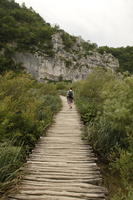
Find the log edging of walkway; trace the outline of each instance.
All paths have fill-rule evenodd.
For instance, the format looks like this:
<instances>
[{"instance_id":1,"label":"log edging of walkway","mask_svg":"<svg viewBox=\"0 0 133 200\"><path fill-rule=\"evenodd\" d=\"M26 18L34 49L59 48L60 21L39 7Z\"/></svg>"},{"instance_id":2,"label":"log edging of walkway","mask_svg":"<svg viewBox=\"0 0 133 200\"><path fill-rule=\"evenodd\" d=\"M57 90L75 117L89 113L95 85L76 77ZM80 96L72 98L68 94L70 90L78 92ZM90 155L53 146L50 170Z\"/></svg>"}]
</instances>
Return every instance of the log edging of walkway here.
<instances>
[{"instance_id":1,"label":"log edging of walkway","mask_svg":"<svg viewBox=\"0 0 133 200\"><path fill-rule=\"evenodd\" d=\"M7 199L18 200L82 200L105 200L105 196L106 192L105 188L101 187L102 178L99 169L96 164L96 159L91 147L87 144L81 139L82 127L79 115L74 104L72 109L68 108L67 102L65 97L61 97L63 104L62 110L56 115L54 124L47 130L47 135L41 138L33 151L24 168L26 174L23 179L19 187L18 191L9 195Z\"/></svg>"}]
</instances>

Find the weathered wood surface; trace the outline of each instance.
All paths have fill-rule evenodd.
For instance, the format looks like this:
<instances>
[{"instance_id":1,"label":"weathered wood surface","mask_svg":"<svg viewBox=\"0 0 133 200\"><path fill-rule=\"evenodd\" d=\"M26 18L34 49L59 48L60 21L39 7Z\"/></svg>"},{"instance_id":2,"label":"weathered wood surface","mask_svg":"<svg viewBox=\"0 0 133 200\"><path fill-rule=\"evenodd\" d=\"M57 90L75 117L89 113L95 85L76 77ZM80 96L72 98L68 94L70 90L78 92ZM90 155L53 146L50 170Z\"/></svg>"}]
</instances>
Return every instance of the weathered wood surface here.
<instances>
[{"instance_id":1,"label":"weathered wood surface","mask_svg":"<svg viewBox=\"0 0 133 200\"><path fill-rule=\"evenodd\" d=\"M96 159L93 153L92 148L81 139L81 129L82 127L79 116L74 105L72 109L69 109L65 97L60 97L62 98L63 106L62 110L56 115L54 124L51 126L47 132L47 136L41 138L39 142L30 157L24 169L26 173L19 187L18 191L14 194L9 195L8 199L17 200L17 199L22 200L104 200L106 191L103 187L100 186L102 180L99 169L95 162Z\"/></svg>"}]
</instances>

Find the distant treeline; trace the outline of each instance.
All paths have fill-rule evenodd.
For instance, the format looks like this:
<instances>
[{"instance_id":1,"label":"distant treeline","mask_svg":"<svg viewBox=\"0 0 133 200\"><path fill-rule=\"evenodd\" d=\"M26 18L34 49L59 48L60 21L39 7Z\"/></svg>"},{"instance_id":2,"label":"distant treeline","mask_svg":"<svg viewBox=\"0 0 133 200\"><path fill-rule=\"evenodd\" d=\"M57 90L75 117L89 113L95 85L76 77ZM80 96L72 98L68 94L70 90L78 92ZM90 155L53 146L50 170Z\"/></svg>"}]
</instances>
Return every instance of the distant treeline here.
<instances>
[{"instance_id":1,"label":"distant treeline","mask_svg":"<svg viewBox=\"0 0 133 200\"><path fill-rule=\"evenodd\" d=\"M98 52L103 53L104 53L104 51L108 53L110 53L116 57L117 58L118 58L120 65L120 69L118 69L122 72L127 71L130 73L133 73L133 46L122 47L116 48L105 46L101 47L99 47L98 50Z\"/></svg>"}]
</instances>

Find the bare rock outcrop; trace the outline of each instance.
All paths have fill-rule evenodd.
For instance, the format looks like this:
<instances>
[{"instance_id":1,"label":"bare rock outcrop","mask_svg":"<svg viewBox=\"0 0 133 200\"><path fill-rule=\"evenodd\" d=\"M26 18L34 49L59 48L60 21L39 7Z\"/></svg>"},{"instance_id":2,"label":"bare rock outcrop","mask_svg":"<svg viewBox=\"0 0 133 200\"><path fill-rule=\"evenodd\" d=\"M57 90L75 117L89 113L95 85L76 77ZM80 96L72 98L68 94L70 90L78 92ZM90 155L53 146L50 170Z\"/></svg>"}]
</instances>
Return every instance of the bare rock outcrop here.
<instances>
[{"instance_id":1,"label":"bare rock outcrop","mask_svg":"<svg viewBox=\"0 0 133 200\"><path fill-rule=\"evenodd\" d=\"M112 54L106 54L108 53L101 54L94 50L89 51L86 53L82 45L84 41L81 37L77 37L75 42L73 46L70 50L71 51L66 51L61 35L61 33L60 32L53 35L52 38L53 47L54 55L53 57L48 57L45 53L44 55L40 55L37 53L33 54L29 53L16 53L14 60L18 63L23 63L23 65L27 70L30 73L38 80L40 81L53 80L57 81L60 80L68 80L73 81L85 79L92 70L93 68L98 67L109 68L112 70L116 70L119 66L118 58L117 60L114 56L110 55Z\"/></svg>"}]
</instances>

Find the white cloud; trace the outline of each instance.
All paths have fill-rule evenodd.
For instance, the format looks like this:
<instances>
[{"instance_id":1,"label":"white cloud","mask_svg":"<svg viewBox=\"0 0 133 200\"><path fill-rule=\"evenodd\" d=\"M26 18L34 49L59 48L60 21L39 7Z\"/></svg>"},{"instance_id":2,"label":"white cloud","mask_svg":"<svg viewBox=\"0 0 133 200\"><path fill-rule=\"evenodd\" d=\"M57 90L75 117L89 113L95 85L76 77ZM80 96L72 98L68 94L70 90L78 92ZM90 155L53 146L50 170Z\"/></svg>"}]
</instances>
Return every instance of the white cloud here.
<instances>
[{"instance_id":1,"label":"white cloud","mask_svg":"<svg viewBox=\"0 0 133 200\"><path fill-rule=\"evenodd\" d=\"M77 35L81 35L85 39L90 41L95 42L99 45L105 45L117 47L118 46L122 46L133 45L133 1L131 0L66 0L16 0L16 2L20 3L24 2L29 7L31 6L37 12L48 22L52 24L57 24L63 29L67 31L71 34Z\"/></svg>"}]
</instances>

